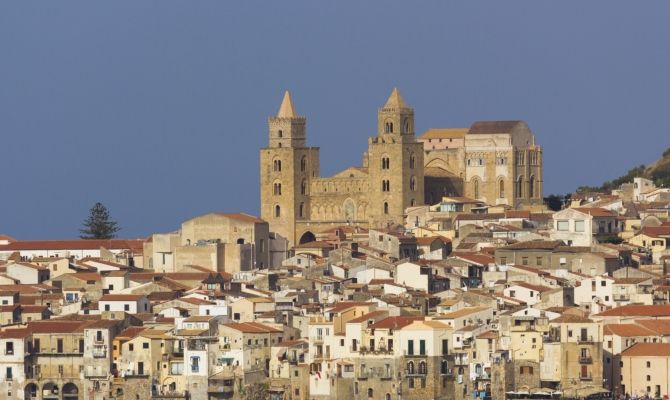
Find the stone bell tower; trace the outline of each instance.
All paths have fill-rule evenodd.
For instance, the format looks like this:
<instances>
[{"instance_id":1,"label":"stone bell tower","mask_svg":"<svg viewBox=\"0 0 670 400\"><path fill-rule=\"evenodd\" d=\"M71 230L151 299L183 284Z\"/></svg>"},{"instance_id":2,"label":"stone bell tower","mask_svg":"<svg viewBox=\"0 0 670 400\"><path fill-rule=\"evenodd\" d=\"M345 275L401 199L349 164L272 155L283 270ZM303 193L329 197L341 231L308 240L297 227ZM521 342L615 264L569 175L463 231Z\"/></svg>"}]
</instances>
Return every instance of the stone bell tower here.
<instances>
[{"instance_id":1,"label":"stone bell tower","mask_svg":"<svg viewBox=\"0 0 670 400\"><path fill-rule=\"evenodd\" d=\"M396 87L395 87L383 107L378 110L378 125L377 136L369 139L368 152L368 164L370 180L370 211L369 215L371 227L382 227L393 223L402 224L404 212L407 207L424 204L424 178L423 149L422 144L416 141L414 134L414 110L408 106Z\"/></svg>"},{"instance_id":2,"label":"stone bell tower","mask_svg":"<svg viewBox=\"0 0 670 400\"><path fill-rule=\"evenodd\" d=\"M278 233L288 239L291 245L296 244L296 221L309 220L310 214L309 192L311 178L319 176L319 149L307 147L306 142L306 118L296 113L290 94L286 90L277 115L268 119L269 137L269 146L260 150L260 182L261 218L269 222L271 231Z\"/></svg>"}]
</instances>

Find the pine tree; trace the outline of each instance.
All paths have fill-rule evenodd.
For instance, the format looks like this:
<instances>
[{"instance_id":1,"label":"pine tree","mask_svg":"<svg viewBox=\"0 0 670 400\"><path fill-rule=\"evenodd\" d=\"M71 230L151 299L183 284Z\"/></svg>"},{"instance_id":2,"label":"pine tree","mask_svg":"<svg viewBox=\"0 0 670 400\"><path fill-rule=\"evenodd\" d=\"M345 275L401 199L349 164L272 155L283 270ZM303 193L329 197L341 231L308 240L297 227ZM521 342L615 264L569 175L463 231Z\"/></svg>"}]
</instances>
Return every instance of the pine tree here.
<instances>
[{"instance_id":1,"label":"pine tree","mask_svg":"<svg viewBox=\"0 0 670 400\"><path fill-rule=\"evenodd\" d=\"M98 202L90 209L88 218L83 223L83 229L80 229L80 239L110 239L114 238L116 233L121 229L118 226L117 222L111 220L108 210L102 203Z\"/></svg>"}]
</instances>

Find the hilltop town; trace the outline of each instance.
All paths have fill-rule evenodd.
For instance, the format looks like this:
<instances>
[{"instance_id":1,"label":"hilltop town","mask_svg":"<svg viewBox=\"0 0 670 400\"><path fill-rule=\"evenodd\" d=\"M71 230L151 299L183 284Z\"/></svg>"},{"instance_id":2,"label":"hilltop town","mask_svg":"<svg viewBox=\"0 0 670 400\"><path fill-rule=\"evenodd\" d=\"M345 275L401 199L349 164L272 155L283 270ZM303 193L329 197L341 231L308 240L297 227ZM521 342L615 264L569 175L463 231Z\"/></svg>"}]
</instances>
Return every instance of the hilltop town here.
<instances>
[{"instance_id":1,"label":"hilltop town","mask_svg":"<svg viewBox=\"0 0 670 400\"><path fill-rule=\"evenodd\" d=\"M650 170L563 198L555 211L545 205L542 136L523 121L473 121L469 127L434 128L415 133L414 110L396 88L377 111L377 131L359 144L361 163L328 177L320 174L320 148L308 146L307 121L286 91L276 114L268 119L267 146L259 150L259 216L223 209L174 223L175 231L157 232L144 239L64 240L19 240L0 234L0 398L49 400L224 399L556 399L641 397L666 398L670 393L670 189L659 184L660 163Z\"/></svg>"}]
</instances>

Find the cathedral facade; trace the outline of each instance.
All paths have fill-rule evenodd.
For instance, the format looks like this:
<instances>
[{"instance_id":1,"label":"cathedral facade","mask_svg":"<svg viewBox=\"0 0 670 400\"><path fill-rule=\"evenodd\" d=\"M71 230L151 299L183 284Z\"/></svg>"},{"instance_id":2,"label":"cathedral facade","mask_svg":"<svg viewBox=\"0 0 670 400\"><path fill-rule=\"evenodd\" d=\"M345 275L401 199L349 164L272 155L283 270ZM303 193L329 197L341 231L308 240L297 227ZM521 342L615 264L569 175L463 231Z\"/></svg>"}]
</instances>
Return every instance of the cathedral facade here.
<instances>
[{"instance_id":1,"label":"cathedral facade","mask_svg":"<svg viewBox=\"0 0 670 400\"><path fill-rule=\"evenodd\" d=\"M278 114L269 119L269 146L260 150L260 179L261 217L270 223L271 230L287 238L292 245L314 240L315 233L335 225L354 224L366 227L383 227L393 224L402 224L405 210L409 207L438 202L443 195L463 195L484 200L490 204L504 204L514 207L532 203L531 192L537 195L541 203L541 149L539 153L539 166L526 174L521 183L527 185L531 178L535 186L525 191L528 196L517 197L514 180L520 169L516 166L518 147L535 147L534 138L523 122L516 124L494 123L486 129L476 123L464 134L460 148L444 148L416 138L414 131L414 111L404 100L397 89L393 90L387 101L378 111L377 135L368 139L368 147L360 167L351 167L331 177L321 177L319 169L319 148L306 146L306 119L297 114L289 93L285 93ZM501 189L505 201L496 201ZM514 132L495 132L505 130Z\"/></svg>"}]
</instances>

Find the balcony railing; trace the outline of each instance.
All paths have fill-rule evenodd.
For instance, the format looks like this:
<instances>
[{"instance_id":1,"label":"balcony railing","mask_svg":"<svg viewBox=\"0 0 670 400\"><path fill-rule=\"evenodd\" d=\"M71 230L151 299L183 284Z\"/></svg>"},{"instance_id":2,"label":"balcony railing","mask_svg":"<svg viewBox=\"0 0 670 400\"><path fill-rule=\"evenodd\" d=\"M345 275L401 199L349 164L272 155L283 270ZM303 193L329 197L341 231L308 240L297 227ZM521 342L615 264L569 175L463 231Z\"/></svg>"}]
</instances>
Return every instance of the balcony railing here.
<instances>
[{"instance_id":1,"label":"balcony railing","mask_svg":"<svg viewBox=\"0 0 670 400\"><path fill-rule=\"evenodd\" d=\"M188 391L180 392L176 391L172 392L168 391L169 392L156 392L152 393L152 398L155 399L189 399L190 397Z\"/></svg>"},{"instance_id":2,"label":"balcony railing","mask_svg":"<svg viewBox=\"0 0 670 400\"><path fill-rule=\"evenodd\" d=\"M463 365L468 365L469 361L469 360L468 356L457 356L455 357L454 358L454 365L465 366Z\"/></svg>"},{"instance_id":3,"label":"balcony railing","mask_svg":"<svg viewBox=\"0 0 670 400\"><path fill-rule=\"evenodd\" d=\"M579 358L579 362L582 364L591 364L592 362L592 357L588 356L583 356Z\"/></svg>"},{"instance_id":4,"label":"balcony railing","mask_svg":"<svg viewBox=\"0 0 670 400\"><path fill-rule=\"evenodd\" d=\"M107 346L105 345L94 345L92 350L92 354L94 358L103 358L107 357Z\"/></svg>"},{"instance_id":5,"label":"balcony railing","mask_svg":"<svg viewBox=\"0 0 670 400\"><path fill-rule=\"evenodd\" d=\"M102 371L85 369L84 372L84 377L88 379L106 379L109 377L109 373L106 371Z\"/></svg>"},{"instance_id":6,"label":"balcony railing","mask_svg":"<svg viewBox=\"0 0 670 400\"><path fill-rule=\"evenodd\" d=\"M314 342L312 343L323 343L324 339L325 338L321 335L318 335L314 337L312 341Z\"/></svg>"},{"instance_id":7,"label":"balcony railing","mask_svg":"<svg viewBox=\"0 0 670 400\"><path fill-rule=\"evenodd\" d=\"M579 336L578 337L578 342L581 343L590 343L594 342L594 340L593 336L589 335L581 335Z\"/></svg>"},{"instance_id":8,"label":"balcony railing","mask_svg":"<svg viewBox=\"0 0 670 400\"><path fill-rule=\"evenodd\" d=\"M613 297L614 301L628 301L630 300L630 296L627 294L615 294Z\"/></svg>"}]
</instances>

